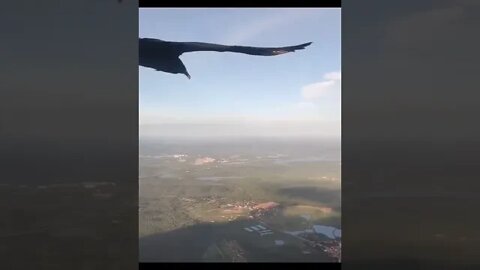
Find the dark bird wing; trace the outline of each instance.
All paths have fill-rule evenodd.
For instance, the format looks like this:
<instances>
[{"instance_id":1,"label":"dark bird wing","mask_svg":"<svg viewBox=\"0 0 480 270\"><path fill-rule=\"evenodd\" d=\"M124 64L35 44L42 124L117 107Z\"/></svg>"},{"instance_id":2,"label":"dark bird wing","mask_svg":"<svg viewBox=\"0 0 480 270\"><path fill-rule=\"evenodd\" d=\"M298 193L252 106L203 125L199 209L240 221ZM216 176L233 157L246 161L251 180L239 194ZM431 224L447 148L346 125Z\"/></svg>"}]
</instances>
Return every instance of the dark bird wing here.
<instances>
[{"instance_id":1,"label":"dark bird wing","mask_svg":"<svg viewBox=\"0 0 480 270\"><path fill-rule=\"evenodd\" d=\"M273 56L296 51L297 50L301 50L313 43L310 42L294 46L280 47L259 47L237 46L232 46L216 44L209 43L195 42L178 42L178 49L180 53L192 52L201 51L206 51L229 52L240 53L252 55L267 56Z\"/></svg>"}]
</instances>

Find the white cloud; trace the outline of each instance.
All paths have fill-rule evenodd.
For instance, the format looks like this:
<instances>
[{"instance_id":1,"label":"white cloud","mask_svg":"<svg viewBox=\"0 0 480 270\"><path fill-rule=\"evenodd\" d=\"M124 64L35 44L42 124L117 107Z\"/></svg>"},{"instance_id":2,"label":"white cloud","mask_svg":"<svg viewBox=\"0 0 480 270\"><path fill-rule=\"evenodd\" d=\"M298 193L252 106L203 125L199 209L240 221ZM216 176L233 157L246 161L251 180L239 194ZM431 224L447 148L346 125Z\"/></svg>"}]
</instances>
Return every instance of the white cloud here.
<instances>
[{"instance_id":1,"label":"white cloud","mask_svg":"<svg viewBox=\"0 0 480 270\"><path fill-rule=\"evenodd\" d=\"M341 72L337 71L338 72L333 72L327 73L324 75L324 79L336 81L340 81L341 79Z\"/></svg>"},{"instance_id":2,"label":"white cloud","mask_svg":"<svg viewBox=\"0 0 480 270\"><path fill-rule=\"evenodd\" d=\"M323 81L321 82L315 83L307 85L302 88L302 96L306 99L310 100L319 98L326 95L327 92L332 89L335 83L334 81Z\"/></svg>"},{"instance_id":3,"label":"white cloud","mask_svg":"<svg viewBox=\"0 0 480 270\"><path fill-rule=\"evenodd\" d=\"M316 100L327 95L329 92L336 91L340 91L341 77L341 72L331 72L327 73L323 76L324 80L322 81L306 85L302 89L302 97L307 100Z\"/></svg>"}]
</instances>

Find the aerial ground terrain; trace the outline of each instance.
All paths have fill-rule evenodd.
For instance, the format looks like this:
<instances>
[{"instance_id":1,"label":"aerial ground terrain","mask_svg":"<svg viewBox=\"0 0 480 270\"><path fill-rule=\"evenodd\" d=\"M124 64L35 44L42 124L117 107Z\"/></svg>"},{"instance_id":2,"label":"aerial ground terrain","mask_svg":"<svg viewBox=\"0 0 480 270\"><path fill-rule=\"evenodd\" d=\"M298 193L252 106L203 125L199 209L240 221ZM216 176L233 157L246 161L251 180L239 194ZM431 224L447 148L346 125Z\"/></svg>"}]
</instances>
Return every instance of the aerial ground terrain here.
<instances>
[{"instance_id":1,"label":"aerial ground terrain","mask_svg":"<svg viewBox=\"0 0 480 270\"><path fill-rule=\"evenodd\" d=\"M212 140L200 139L192 140L143 139L140 144L139 211L140 262L193 261L263 262L339 262L341 257L341 207L340 144L336 141L324 139L264 139Z\"/></svg>"}]
</instances>

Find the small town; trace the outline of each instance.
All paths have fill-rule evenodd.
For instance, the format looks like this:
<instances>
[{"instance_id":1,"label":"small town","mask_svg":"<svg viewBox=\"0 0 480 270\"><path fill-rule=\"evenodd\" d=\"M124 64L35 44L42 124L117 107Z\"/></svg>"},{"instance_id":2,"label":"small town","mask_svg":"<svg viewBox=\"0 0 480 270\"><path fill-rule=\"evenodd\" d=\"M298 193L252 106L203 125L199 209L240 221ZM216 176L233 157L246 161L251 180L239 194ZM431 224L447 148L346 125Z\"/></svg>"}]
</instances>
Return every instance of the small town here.
<instances>
[{"instance_id":1,"label":"small town","mask_svg":"<svg viewBox=\"0 0 480 270\"><path fill-rule=\"evenodd\" d=\"M210 223L221 222L229 222L238 219L247 219L252 221L254 225L242 228L245 232L257 234L260 237L270 236L278 232L290 235L302 241L308 247L322 251L337 262L341 262L341 230L334 227L321 225L314 225L301 231L286 231L278 229L268 221L267 217L274 217L280 213L282 206L276 202L258 202L246 200L234 202L226 202L226 199L221 197L207 196L196 199L190 198L181 198L181 200L188 204L205 203L210 206L219 210L219 216L211 216ZM227 241L221 246L228 247L231 252L235 253L235 257L237 261L243 260L238 242L232 241ZM274 239L275 246L281 246L285 244L283 240L279 239ZM303 250L303 254L311 254L310 250ZM327 213L332 210L326 209Z\"/></svg>"}]
</instances>

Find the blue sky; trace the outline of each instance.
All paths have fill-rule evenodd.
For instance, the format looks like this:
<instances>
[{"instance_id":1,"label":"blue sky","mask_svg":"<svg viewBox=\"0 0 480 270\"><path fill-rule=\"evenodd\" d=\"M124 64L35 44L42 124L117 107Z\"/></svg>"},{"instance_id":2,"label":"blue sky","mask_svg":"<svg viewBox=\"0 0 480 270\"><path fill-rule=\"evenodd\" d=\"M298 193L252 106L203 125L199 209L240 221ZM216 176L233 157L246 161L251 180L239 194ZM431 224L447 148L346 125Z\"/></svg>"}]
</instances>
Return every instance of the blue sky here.
<instances>
[{"instance_id":1,"label":"blue sky","mask_svg":"<svg viewBox=\"0 0 480 270\"><path fill-rule=\"evenodd\" d=\"M340 9L299 9L248 9L244 8L210 9L206 8L188 9L184 8L170 9L163 8L153 9L140 9L139 17L140 21L139 36L175 41L192 41L218 43L229 45L262 46L266 47L295 45L312 41L312 45L303 50L292 53L271 57L253 56L233 53L203 52L184 53L181 58L193 79L189 80L184 76L159 72L143 67L139 67L140 91L140 135L152 132L161 135L179 135L187 133L202 135L231 135L270 136L282 134L289 135L340 135L340 108L341 48Z\"/></svg>"}]
</instances>

